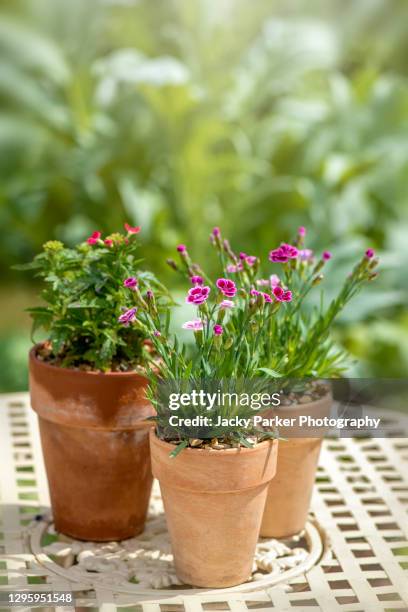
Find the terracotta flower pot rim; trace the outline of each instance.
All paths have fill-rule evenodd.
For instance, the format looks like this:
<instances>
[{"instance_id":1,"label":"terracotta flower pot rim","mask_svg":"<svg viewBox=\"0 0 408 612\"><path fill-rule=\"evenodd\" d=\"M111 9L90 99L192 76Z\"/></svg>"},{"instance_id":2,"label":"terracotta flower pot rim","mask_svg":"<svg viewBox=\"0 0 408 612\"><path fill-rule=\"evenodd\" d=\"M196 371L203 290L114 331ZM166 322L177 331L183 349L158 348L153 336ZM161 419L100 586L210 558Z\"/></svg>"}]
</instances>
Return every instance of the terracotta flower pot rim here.
<instances>
[{"instance_id":1,"label":"terracotta flower pot rim","mask_svg":"<svg viewBox=\"0 0 408 612\"><path fill-rule=\"evenodd\" d=\"M195 456L197 453L204 454L215 456L215 453L220 454L226 453L231 454L249 453L254 452L262 447L267 445L271 442L278 441L278 438L271 438L271 439L263 441L250 448L242 446L237 448L215 449L207 449L187 447L180 452L189 454L194 453ZM157 443L159 443L162 447L166 447L174 450L176 446L167 442L163 440L158 436L155 430L151 430L151 435L155 437Z\"/></svg>"},{"instance_id":2,"label":"terracotta flower pot rim","mask_svg":"<svg viewBox=\"0 0 408 612\"><path fill-rule=\"evenodd\" d=\"M37 357L36 352L41 343L32 347L29 352L31 407L43 419L57 423L71 429L80 429L84 427L98 431L132 431L151 428L153 424L148 418L156 413L147 408L151 405L143 391L137 399L145 409L136 416L131 403L137 400L132 397L132 393L147 387L149 379L135 371L109 373L81 371L49 364ZM39 388L33 396L32 384ZM99 393L100 398L96 400L94 395Z\"/></svg>"},{"instance_id":3,"label":"terracotta flower pot rim","mask_svg":"<svg viewBox=\"0 0 408 612\"><path fill-rule=\"evenodd\" d=\"M299 402L294 403L290 405L280 405L273 408L278 411L289 411L298 410L304 408L307 410L311 407L321 404L326 403L328 399L332 399L332 393L330 388L325 394L316 399L306 403L302 404Z\"/></svg>"},{"instance_id":4,"label":"terracotta flower pot rim","mask_svg":"<svg viewBox=\"0 0 408 612\"><path fill-rule=\"evenodd\" d=\"M127 371L111 371L105 372L98 370L99 371L91 370L87 371L78 369L55 365L39 359L36 353L37 349L43 343L37 343L30 349L29 354L29 359L34 360L40 362L42 366L51 370L56 370L60 371L65 370L78 377L83 376L101 376L118 377L139 376L142 378L146 378L144 375L135 370Z\"/></svg>"}]
</instances>

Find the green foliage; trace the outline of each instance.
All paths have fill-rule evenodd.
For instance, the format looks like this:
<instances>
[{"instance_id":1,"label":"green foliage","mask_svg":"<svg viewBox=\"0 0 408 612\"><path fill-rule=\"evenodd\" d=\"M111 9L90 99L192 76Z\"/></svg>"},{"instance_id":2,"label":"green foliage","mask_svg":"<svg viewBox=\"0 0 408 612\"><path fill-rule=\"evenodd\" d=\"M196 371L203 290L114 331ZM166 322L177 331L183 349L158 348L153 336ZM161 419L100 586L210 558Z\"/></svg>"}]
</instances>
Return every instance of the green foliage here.
<instances>
[{"instance_id":1,"label":"green foliage","mask_svg":"<svg viewBox=\"0 0 408 612\"><path fill-rule=\"evenodd\" d=\"M196 436L168 423L170 412L168 399L172 391L182 393L186 384L188 390L201 389L215 391L231 384L235 393L237 385L250 381L252 386L257 379L262 387L265 380L294 381L304 384L311 380L338 377L346 367L347 355L344 351L336 349L332 333L333 324L349 302L356 296L366 283L376 279L378 261L372 249L368 250L348 274L334 297L326 305L322 291L319 307L309 308L308 296L323 280L322 272L332 255L327 251L320 256L305 248L305 228L301 228L292 245L284 244L270 252L268 278L261 277L260 258L242 253L236 255L217 227L211 233L211 240L218 254L221 266L221 277L214 283L199 265L192 261L185 245L179 245L180 264L170 259L170 266L192 282L186 301L197 308L197 318L184 324L195 336L195 351L190 355L187 347L169 334L169 316L163 323L155 309L146 305L140 309L134 325L145 330L155 348L155 354L160 358L152 360L152 375L149 394L156 407L158 431L164 437L185 441L192 437L218 438L219 432L201 427ZM234 404L229 406L216 406L212 416L250 418L251 408ZM181 410L181 418L207 414L205 408L193 409L189 407ZM221 432L242 443L245 428L238 428L233 431ZM280 275L269 275L271 271L279 270ZM142 306L139 295L134 303ZM252 435L264 434L251 430Z\"/></svg>"},{"instance_id":2,"label":"green foliage","mask_svg":"<svg viewBox=\"0 0 408 612\"><path fill-rule=\"evenodd\" d=\"M161 439L174 441L178 445L170 455L174 457L187 446L199 446L198 442L205 441L211 445L227 443L229 445L251 447L257 441L276 437L276 432L254 426L253 416L271 408L273 400L272 394L277 392L266 378L258 377L251 379L231 379L195 378L193 372L188 379L164 379L150 388L150 394L158 415L152 419L156 422L156 430ZM212 397L211 404L208 404L208 397ZM179 399L175 408L174 400ZM172 419L177 418L177 425Z\"/></svg>"},{"instance_id":3,"label":"green foliage","mask_svg":"<svg viewBox=\"0 0 408 612\"><path fill-rule=\"evenodd\" d=\"M0 389L3 391L20 391L27 388L27 355L30 348L30 343L28 333L24 335L13 330L10 332L3 333L0 338L0 353L1 357L0 380Z\"/></svg>"},{"instance_id":4,"label":"green foliage","mask_svg":"<svg viewBox=\"0 0 408 612\"><path fill-rule=\"evenodd\" d=\"M269 335L261 335L260 340L262 347L262 358L274 372L280 372L281 376L292 378L302 378L306 377L329 378L337 377L347 370L350 357L344 350L336 348L333 336L333 326L337 318L348 304L359 292L367 282L374 280L377 276L375 269L379 260L368 258L365 254L345 279L336 296L326 305L324 291L321 291L320 306L310 309L307 303L308 294L323 278L320 272L324 264L323 258L316 262L312 260L300 262L298 259L293 267L285 266L284 278L293 286L295 301L280 318L273 320L269 328Z\"/></svg>"},{"instance_id":5,"label":"green foliage","mask_svg":"<svg viewBox=\"0 0 408 612\"><path fill-rule=\"evenodd\" d=\"M113 234L105 240L91 237L87 243L82 243L70 250L57 241L50 241L44 244L43 251L28 264L17 267L21 270L31 270L46 284L41 296L46 305L28 309L33 319L33 336L38 329L43 329L47 332L49 343L40 352L45 358L65 367L72 366L103 370L129 370L146 364L145 336L139 329L123 325L119 320L123 313L123 306L129 290L124 287L124 281L132 276L135 292L155 289L158 294L160 308L168 303L165 290L150 272L139 270L140 260L137 256L138 244L135 234L126 235Z\"/></svg>"},{"instance_id":6,"label":"green foliage","mask_svg":"<svg viewBox=\"0 0 408 612\"><path fill-rule=\"evenodd\" d=\"M196 375L218 378L239 377L251 377L260 371L270 377L301 378L314 377L327 378L338 377L346 368L350 359L346 352L336 348L333 335L334 324L348 304L368 282L377 278L376 268L379 262L372 251L363 255L353 269L345 273L345 278L332 297L328 299L322 284L325 268L329 268L327 276L331 275L331 254L326 252L320 256L305 247L304 229L293 241L294 256L281 263L262 264L260 259L241 252L239 256L232 250L228 240L224 240L216 227L216 235L210 237L219 257L222 277L236 280L237 292L233 307L222 310L218 307L223 295L219 292L214 306L209 307L207 302L198 307L198 315L204 326L203 332L195 332L198 361L189 366ZM218 289L199 265L192 262L186 250L180 254L180 264L170 261L171 266L189 278L200 271L214 292ZM229 313L221 338L213 335L214 325L223 323L225 313ZM320 297L317 305L311 298L315 292ZM281 296L289 289L288 302Z\"/></svg>"},{"instance_id":7,"label":"green foliage","mask_svg":"<svg viewBox=\"0 0 408 612\"><path fill-rule=\"evenodd\" d=\"M407 223L405 142L408 92L403 73L406 42L401 27L408 15L404 2L393 2L392 11L385 0L352 8L341 2L273 2L266 0L223 2L168 0L131 2L14 0L4 12L0 35L3 60L1 163L2 194L0 221L13 229L0 246L5 262L26 259L51 235L73 245L97 224L106 230L119 227L126 218L143 225L150 259L160 266L160 251L167 251L176 238L191 242L197 231L204 236L209 223L220 222L227 232L233 231L245 249L260 242L266 249L295 223L314 223L327 240L340 239L346 231L369 237L375 246L392 247L385 228L394 226L400 214ZM235 218L245 215L250 221L235 228Z\"/></svg>"}]
</instances>

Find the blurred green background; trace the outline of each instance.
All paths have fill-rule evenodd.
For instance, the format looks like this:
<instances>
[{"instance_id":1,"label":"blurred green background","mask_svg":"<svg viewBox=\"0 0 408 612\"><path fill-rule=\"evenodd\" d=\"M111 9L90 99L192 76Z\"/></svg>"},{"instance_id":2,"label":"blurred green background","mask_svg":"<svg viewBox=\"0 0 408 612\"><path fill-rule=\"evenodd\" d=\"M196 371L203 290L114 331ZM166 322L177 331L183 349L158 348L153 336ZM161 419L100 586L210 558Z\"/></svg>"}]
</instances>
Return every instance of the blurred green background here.
<instances>
[{"instance_id":1,"label":"blurred green background","mask_svg":"<svg viewBox=\"0 0 408 612\"><path fill-rule=\"evenodd\" d=\"M335 255L324 283L329 293L334 290L360 250L372 245L382 256L382 277L346 310L335 333L358 361L350 371L371 376L405 376L408 363L407 266L408 192L408 3L404 0L48 0L2 0L0 18L0 275L0 391L26 389L26 352L29 345L29 321L22 309L36 302L36 287L28 276L10 270L11 265L29 260L47 239L58 238L71 245L98 229L106 232L121 229L124 221L142 225L143 254L163 280L177 281L163 264L178 242L186 242L196 258L211 271L212 263L207 234L213 225L220 225L235 247L263 257L283 239L289 239L299 224L307 225L312 248L332 248Z\"/></svg>"}]
</instances>

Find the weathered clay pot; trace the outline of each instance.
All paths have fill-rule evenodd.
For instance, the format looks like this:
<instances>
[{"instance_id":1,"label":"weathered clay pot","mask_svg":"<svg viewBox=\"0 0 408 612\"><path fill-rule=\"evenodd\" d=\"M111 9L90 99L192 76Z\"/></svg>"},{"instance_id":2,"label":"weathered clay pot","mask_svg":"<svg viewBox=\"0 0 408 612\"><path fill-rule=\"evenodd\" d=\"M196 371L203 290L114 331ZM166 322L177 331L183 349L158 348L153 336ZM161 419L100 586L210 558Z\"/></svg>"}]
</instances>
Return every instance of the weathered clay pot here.
<instances>
[{"instance_id":1,"label":"weathered clay pot","mask_svg":"<svg viewBox=\"0 0 408 612\"><path fill-rule=\"evenodd\" d=\"M101 541L119 540L134 536L143 530L152 483L149 449L149 430L152 426L144 420L155 412L145 395L147 379L135 373L111 373L87 372L53 366L38 360L34 346L29 355L30 389L32 406L38 415L43 453L50 491L51 503L56 530L78 539Z\"/></svg>"},{"instance_id":2,"label":"weathered clay pot","mask_svg":"<svg viewBox=\"0 0 408 612\"><path fill-rule=\"evenodd\" d=\"M280 538L287 538L298 533L304 528L309 510L324 431L313 430L314 437L288 437L284 440L279 441L277 468L275 477L269 486L268 493L260 533L261 537ZM320 399L301 406L285 407L275 410L273 414L278 414L283 417L291 417L307 413L319 418L329 415L333 397L329 393ZM283 437L291 435L291 430L280 429L279 434Z\"/></svg>"},{"instance_id":3,"label":"weathered clay pot","mask_svg":"<svg viewBox=\"0 0 408 612\"><path fill-rule=\"evenodd\" d=\"M247 580L250 575L264 507L268 485L276 471L277 441L265 441L253 448L228 449L224 450L185 449L175 459L168 456L175 447L157 438L152 429L150 436L153 475L159 480L172 547L177 576L184 583L200 587L219 588L237 585Z\"/></svg>"}]
</instances>

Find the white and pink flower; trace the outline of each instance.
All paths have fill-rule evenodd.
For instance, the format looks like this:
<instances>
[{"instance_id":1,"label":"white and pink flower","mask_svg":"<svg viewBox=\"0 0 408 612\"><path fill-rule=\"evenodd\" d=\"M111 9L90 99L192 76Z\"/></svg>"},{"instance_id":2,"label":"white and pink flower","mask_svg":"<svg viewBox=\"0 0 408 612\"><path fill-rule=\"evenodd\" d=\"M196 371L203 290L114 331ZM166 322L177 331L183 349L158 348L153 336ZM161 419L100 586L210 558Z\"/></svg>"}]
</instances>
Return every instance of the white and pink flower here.
<instances>
[{"instance_id":1,"label":"white and pink flower","mask_svg":"<svg viewBox=\"0 0 408 612\"><path fill-rule=\"evenodd\" d=\"M203 330L203 321L198 318L190 321L186 321L186 322L182 324L182 328L188 330L196 331L200 331Z\"/></svg>"}]
</instances>

